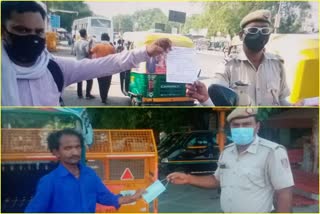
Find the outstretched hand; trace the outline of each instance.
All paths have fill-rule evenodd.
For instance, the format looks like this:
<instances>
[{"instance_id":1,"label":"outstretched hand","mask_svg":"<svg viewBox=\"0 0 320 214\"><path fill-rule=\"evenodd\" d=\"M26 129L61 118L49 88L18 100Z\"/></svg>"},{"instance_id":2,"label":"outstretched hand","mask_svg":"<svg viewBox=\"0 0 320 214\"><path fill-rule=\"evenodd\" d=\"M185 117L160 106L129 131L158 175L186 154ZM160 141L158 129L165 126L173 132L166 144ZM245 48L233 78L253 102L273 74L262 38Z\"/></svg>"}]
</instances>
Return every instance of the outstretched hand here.
<instances>
[{"instance_id":1,"label":"outstretched hand","mask_svg":"<svg viewBox=\"0 0 320 214\"><path fill-rule=\"evenodd\" d=\"M172 43L171 40L170 40L166 38L160 38L162 39L158 39L151 44L146 47L148 55L151 57L157 56L162 54L167 53L171 50Z\"/></svg>"},{"instance_id":2,"label":"outstretched hand","mask_svg":"<svg viewBox=\"0 0 320 214\"><path fill-rule=\"evenodd\" d=\"M175 184L189 184L189 175L185 174L186 173L175 172L173 173L172 173L167 176L167 180L172 183Z\"/></svg>"}]
</instances>

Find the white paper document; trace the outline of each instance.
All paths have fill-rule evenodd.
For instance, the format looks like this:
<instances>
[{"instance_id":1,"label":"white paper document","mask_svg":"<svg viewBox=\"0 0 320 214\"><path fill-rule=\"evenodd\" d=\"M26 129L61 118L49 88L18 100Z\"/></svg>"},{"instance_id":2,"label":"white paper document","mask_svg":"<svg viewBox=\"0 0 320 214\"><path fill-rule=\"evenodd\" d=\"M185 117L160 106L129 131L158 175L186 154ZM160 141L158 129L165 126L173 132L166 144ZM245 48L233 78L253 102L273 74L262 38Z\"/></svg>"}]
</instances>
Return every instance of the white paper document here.
<instances>
[{"instance_id":1,"label":"white paper document","mask_svg":"<svg viewBox=\"0 0 320 214\"><path fill-rule=\"evenodd\" d=\"M166 79L167 82L184 83L192 83L197 80L198 75L200 70L197 60L196 50L192 48L174 47L173 46L172 51L171 51L167 54L166 65L167 66Z\"/></svg>"}]
</instances>

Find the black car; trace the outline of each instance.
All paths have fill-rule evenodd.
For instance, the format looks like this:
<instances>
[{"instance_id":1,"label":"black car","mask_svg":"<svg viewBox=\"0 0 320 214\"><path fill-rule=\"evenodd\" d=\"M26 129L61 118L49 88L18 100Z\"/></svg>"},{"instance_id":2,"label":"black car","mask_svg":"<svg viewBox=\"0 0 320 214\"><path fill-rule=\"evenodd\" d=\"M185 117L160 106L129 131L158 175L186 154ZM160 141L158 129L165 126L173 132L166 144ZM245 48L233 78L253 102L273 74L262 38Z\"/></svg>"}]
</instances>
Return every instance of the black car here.
<instances>
[{"instance_id":1,"label":"black car","mask_svg":"<svg viewBox=\"0 0 320 214\"><path fill-rule=\"evenodd\" d=\"M191 131L193 132L181 133L177 133L164 139L164 141L159 144L158 149L159 159L160 173L165 175L175 171L176 172L178 171L193 174L211 174L216 170L219 157L220 154L218 145L216 141L216 133L212 131ZM227 137L227 143L231 143L230 137Z\"/></svg>"},{"instance_id":2,"label":"black car","mask_svg":"<svg viewBox=\"0 0 320 214\"><path fill-rule=\"evenodd\" d=\"M170 144L171 146L171 142L174 142L184 134L185 133L173 133L169 134L165 137L162 139L161 140L158 146L157 145L158 153L162 153Z\"/></svg>"}]
</instances>

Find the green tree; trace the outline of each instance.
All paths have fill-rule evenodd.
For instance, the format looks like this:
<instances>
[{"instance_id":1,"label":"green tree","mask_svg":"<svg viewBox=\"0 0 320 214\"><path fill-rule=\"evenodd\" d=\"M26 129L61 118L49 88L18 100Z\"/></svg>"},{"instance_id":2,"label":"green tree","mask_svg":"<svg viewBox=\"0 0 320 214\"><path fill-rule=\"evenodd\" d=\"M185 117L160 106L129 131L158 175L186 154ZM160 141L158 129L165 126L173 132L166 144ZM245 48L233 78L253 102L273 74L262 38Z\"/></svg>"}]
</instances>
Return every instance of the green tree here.
<instances>
[{"instance_id":1,"label":"green tree","mask_svg":"<svg viewBox=\"0 0 320 214\"><path fill-rule=\"evenodd\" d=\"M262 122L268 119L272 116L280 113L284 111L286 111L289 109L281 108L259 108L258 112L258 116L257 116L259 121L263 121Z\"/></svg>"},{"instance_id":2,"label":"green tree","mask_svg":"<svg viewBox=\"0 0 320 214\"><path fill-rule=\"evenodd\" d=\"M113 22L115 31L119 32L119 31L123 32L138 31L145 31L156 28L155 27L155 23L160 23L165 24L165 32L170 33L172 28L174 27L179 29L180 28L180 24L174 22L170 22L168 21L168 17L158 8L152 8L154 9L140 10L135 12L134 14L130 15L118 15L114 17L113 18Z\"/></svg>"},{"instance_id":3,"label":"green tree","mask_svg":"<svg viewBox=\"0 0 320 214\"><path fill-rule=\"evenodd\" d=\"M153 8L155 9L142 10L136 11L132 16L134 24L135 23L137 23L137 31L143 31L151 29L153 29L155 23L162 23L167 24L168 22L168 17L158 8Z\"/></svg>"},{"instance_id":4,"label":"green tree","mask_svg":"<svg viewBox=\"0 0 320 214\"><path fill-rule=\"evenodd\" d=\"M112 18L113 20L113 24L115 32L130 32L134 30L134 25L133 21L132 16L128 15L117 15Z\"/></svg>"},{"instance_id":5,"label":"green tree","mask_svg":"<svg viewBox=\"0 0 320 214\"><path fill-rule=\"evenodd\" d=\"M188 25L188 28L208 28L208 32L209 36L215 35L217 32L221 32L225 34L231 34L231 35L240 31L240 27L239 25L242 18L249 13L255 10L262 9L267 9L271 11L273 19L272 18L272 23L274 23L274 18L278 11L279 7L279 1L269 1L231 2L218 2L208 2L204 3L205 7L204 13L197 18L193 17L187 18L191 20L191 25ZM281 23L278 33L295 33L299 32L301 25L304 21L306 17L310 14L310 4L307 2L282 2L281 13ZM187 19L187 24L189 21Z\"/></svg>"},{"instance_id":6,"label":"green tree","mask_svg":"<svg viewBox=\"0 0 320 214\"><path fill-rule=\"evenodd\" d=\"M191 28L196 29L200 29L202 27L201 20L202 16L197 14L191 16L186 19L186 23L184 24L183 33L187 34Z\"/></svg>"},{"instance_id":7,"label":"green tree","mask_svg":"<svg viewBox=\"0 0 320 214\"><path fill-rule=\"evenodd\" d=\"M203 130L208 129L208 114L213 111L210 109L182 108L169 108L171 109L163 108L111 108L107 109L87 109L90 116L93 128L106 129L153 129L156 134L164 131L168 133L178 131L182 131L182 127L189 127L197 130L201 129Z\"/></svg>"},{"instance_id":8,"label":"green tree","mask_svg":"<svg viewBox=\"0 0 320 214\"><path fill-rule=\"evenodd\" d=\"M49 1L45 2L49 11L52 10L57 9L64 10L75 11L79 12L77 17L76 14L72 14L60 12L54 12L54 14L60 15L61 25L61 27L66 29L70 31L72 27L73 20L76 19L89 16L92 16L92 12L87 4L82 1Z\"/></svg>"},{"instance_id":9,"label":"green tree","mask_svg":"<svg viewBox=\"0 0 320 214\"><path fill-rule=\"evenodd\" d=\"M311 7L309 3L305 2L284 2L282 3L281 14L281 22L279 30L279 33L295 33L300 31L303 22L310 14L310 9Z\"/></svg>"}]
</instances>

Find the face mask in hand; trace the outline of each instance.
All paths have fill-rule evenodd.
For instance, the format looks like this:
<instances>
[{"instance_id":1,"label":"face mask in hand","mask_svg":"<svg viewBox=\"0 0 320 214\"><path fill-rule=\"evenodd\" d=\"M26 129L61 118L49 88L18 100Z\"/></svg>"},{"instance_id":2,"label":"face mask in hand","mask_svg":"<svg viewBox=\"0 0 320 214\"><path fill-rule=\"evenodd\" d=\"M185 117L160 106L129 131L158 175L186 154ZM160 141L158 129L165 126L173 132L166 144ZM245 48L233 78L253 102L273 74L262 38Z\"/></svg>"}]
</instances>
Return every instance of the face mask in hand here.
<instances>
[{"instance_id":1,"label":"face mask in hand","mask_svg":"<svg viewBox=\"0 0 320 214\"><path fill-rule=\"evenodd\" d=\"M158 180L156 181L146 189L146 193L142 195L143 199L148 203L152 202L155 199L162 193L166 190L166 186L168 185L168 181L167 184L165 186L161 183L162 182Z\"/></svg>"},{"instance_id":2,"label":"face mask in hand","mask_svg":"<svg viewBox=\"0 0 320 214\"><path fill-rule=\"evenodd\" d=\"M233 142L237 145L246 145L252 142L254 138L254 128L231 128L231 133Z\"/></svg>"},{"instance_id":3,"label":"face mask in hand","mask_svg":"<svg viewBox=\"0 0 320 214\"><path fill-rule=\"evenodd\" d=\"M16 61L22 63L32 63L36 61L37 59L41 54L45 47L45 39L40 37L36 35L27 35L23 36L14 34L7 31L5 32L9 35L10 41L10 43L7 42L5 45L8 55L11 60Z\"/></svg>"}]
</instances>

